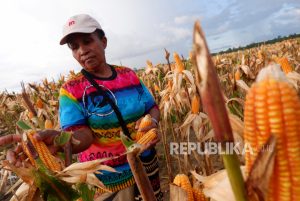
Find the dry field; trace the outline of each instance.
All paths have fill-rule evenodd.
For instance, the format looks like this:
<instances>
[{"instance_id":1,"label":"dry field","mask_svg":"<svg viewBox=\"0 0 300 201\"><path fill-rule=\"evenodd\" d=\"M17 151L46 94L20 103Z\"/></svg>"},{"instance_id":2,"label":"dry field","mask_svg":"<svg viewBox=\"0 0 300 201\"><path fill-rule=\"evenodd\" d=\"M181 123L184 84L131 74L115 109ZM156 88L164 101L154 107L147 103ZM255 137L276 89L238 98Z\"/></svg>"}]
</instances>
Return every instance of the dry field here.
<instances>
[{"instance_id":1,"label":"dry field","mask_svg":"<svg viewBox=\"0 0 300 201\"><path fill-rule=\"evenodd\" d=\"M277 154L273 159L275 165L265 176L271 179L271 185L280 184L276 187L267 187L266 196L272 197L271 193L275 195L271 200L283 200L283 196L288 196L287 200L297 200L300 190L299 168L294 167L299 161L300 125L296 128L295 135L290 137L276 133L272 126L279 126L272 118L272 110L265 109L266 113L260 115L259 111L253 112L255 107L262 110L272 103L266 100L272 100L281 105L281 111L288 110L289 97L283 99L285 90L289 85L294 95L289 95L299 101L300 73L300 37L273 44L225 54L213 56L212 60L217 72L225 105L227 111L235 142L240 142L239 150L243 150L245 141L257 148L267 143L271 131L277 138ZM190 200L208 200L208 198L197 198L196 192L203 193L212 200L217 200L232 193L224 172L224 164L221 155L207 153L201 154L194 150L187 154L170 154L170 143L199 143L200 150L204 149L204 144L208 142L215 142L213 127L209 114L206 112L202 97L199 91L199 78L196 71L194 53L190 53L190 58L184 58L176 53L170 53L165 49L165 60L158 64L154 64L150 61L146 61L146 68L137 72L139 76L150 90L159 105L161 112L161 122L159 127L162 139L157 147L160 164L161 185L165 195L165 200L169 200L170 183L174 183L182 188ZM12 133L23 135L24 131L16 123L21 120L34 128L44 129L46 121L52 128L59 129L58 112L58 95L60 86L68 79L77 74L72 71L67 75L61 76L56 82L45 79L40 83L24 83L22 94L13 94L1 91L0 98L0 137ZM28 179L25 173L21 173L6 163L2 163L0 173L0 200L7 200L15 193L21 183L26 182L34 184L44 178ZM275 85L284 91L277 98L276 93L268 93L273 81L266 82L265 96L261 95L262 91L257 83L255 90L251 88L262 68L269 65L276 65L282 69L287 85ZM247 168L241 170L248 176L260 151L256 151L254 155L238 155L239 163ZM0 161L4 162L6 151L15 145L0 147ZM286 168L282 166L280 157L289 163L294 157L298 160ZM295 121L299 120L299 103L294 109L298 114ZM293 119L284 119L283 127L289 124ZM252 133L260 137L260 132L264 132L261 138L254 140ZM78 179L78 183L82 182L90 185L94 183ZM262 118L271 118L260 125ZM32 197L37 188L30 188ZM258 126L258 130L251 130L250 126ZM295 132L286 128L283 132L288 133ZM19 200L24 199L25 194L20 193ZM277 179L270 176L275 171ZM16 174L22 177L23 181L19 180ZM250 94L249 99L246 100L246 94ZM255 117L256 123L250 122ZM293 149L290 154L286 149ZM257 104L260 99L265 102ZM38 165L30 167L34 170ZM61 179L56 174L55 179ZM291 142L288 138L299 143ZM281 141L287 146L280 145ZM270 130L263 130L266 126ZM68 186L74 185L71 181ZM282 112L281 117L286 113ZM278 190L277 195L274 190Z\"/></svg>"}]
</instances>

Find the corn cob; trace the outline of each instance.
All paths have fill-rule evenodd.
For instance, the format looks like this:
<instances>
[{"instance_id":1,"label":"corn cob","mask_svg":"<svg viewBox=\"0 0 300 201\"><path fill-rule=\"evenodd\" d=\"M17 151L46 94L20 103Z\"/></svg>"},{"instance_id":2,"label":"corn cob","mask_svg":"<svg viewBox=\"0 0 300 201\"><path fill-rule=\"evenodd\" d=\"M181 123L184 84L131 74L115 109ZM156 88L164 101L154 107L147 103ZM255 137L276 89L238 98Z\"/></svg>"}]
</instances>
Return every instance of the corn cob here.
<instances>
[{"instance_id":1,"label":"corn cob","mask_svg":"<svg viewBox=\"0 0 300 201\"><path fill-rule=\"evenodd\" d=\"M174 56L174 58L176 65L176 69L178 73L182 73L182 72L184 69L184 65L179 56L176 52L175 52L173 56Z\"/></svg>"},{"instance_id":2,"label":"corn cob","mask_svg":"<svg viewBox=\"0 0 300 201\"><path fill-rule=\"evenodd\" d=\"M47 119L44 124L46 125L44 125L45 129L52 129L53 128L53 124L52 121Z\"/></svg>"},{"instance_id":3,"label":"corn cob","mask_svg":"<svg viewBox=\"0 0 300 201\"><path fill-rule=\"evenodd\" d=\"M43 103L41 99L39 97L36 102L36 104L37 108L38 108L42 109L43 107Z\"/></svg>"},{"instance_id":4,"label":"corn cob","mask_svg":"<svg viewBox=\"0 0 300 201\"><path fill-rule=\"evenodd\" d=\"M141 121L140 125L139 126L139 130L146 127L150 126L152 123L151 115L149 114L147 114ZM136 137L137 140L141 139L142 137L145 133L144 131L138 131Z\"/></svg>"},{"instance_id":5,"label":"corn cob","mask_svg":"<svg viewBox=\"0 0 300 201\"><path fill-rule=\"evenodd\" d=\"M36 163L33 156L32 155L28 147L24 141L21 142L22 148L23 150L25 154L26 154L30 161L32 165L36 167Z\"/></svg>"},{"instance_id":6,"label":"corn cob","mask_svg":"<svg viewBox=\"0 0 300 201\"><path fill-rule=\"evenodd\" d=\"M207 200L202 190L200 189L196 189L198 188L193 187L192 191L193 190L194 201L207 201Z\"/></svg>"},{"instance_id":7,"label":"corn cob","mask_svg":"<svg viewBox=\"0 0 300 201\"><path fill-rule=\"evenodd\" d=\"M61 169L61 165L57 162L55 158L51 153L45 143L41 141L37 141L33 136L35 133L36 132L32 130L28 132L27 131L27 136L33 145L41 160L45 165L47 168L53 171L60 171Z\"/></svg>"},{"instance_id":8,"label":"corn cob","mask_svg":"<svg viewBox=\"0 0 300 201\"><path fill-rule=\"evenodd\" d=\"M271 178L268 195L268 200L276 201L291 200L295 201L300 199L300 101L294 88L284 81L268 76L268 77L253 85L247 95L245 104L244 125L244 133L245 143L249 143L254 153L246 152L246 172L249 173L260 148L267 140L272 133L277 138L276 150L276 154L273 174ZM284 74L276 72L278 76L280 75L284 77Z\"/></svg>"},{"instance_id":9,"label":"corn cob","mask_svg":"<svg viewBox=\"0 0 300 201\"><path fill-rule=\"evenodd\" d=\"M238 69L235 73L234 75L235 79L236 80L240 80L241 74L240 70Z\"/></svg>"},{"instance_id":10,"label":"corn cob","mask_svg":"<svg viewBox=\"0 0 300 201\"><path fill-rule=\"evenodd\" d=\"M200 110L200 102L199 97L200 96L194 95L192 99L192 109L191 107L192 114L198 114Z\"/></svg>"},{"instance_id":11,"label":"corn cob","mask_svg":"<svg viewBox=\"0 0 300 201\"><path fill-rule=\"evenodd\" d=\"M160 92L160 89L158 85L156 84L154 84L154 88L155 92Z\"/></svg>"},{"instance_id":12,"label":"corn cob","mask_svg":"<svg viewBox=\"0 0 300 201\"><path fill-rule=\"evenodd\" d=\"M34 117L34 114L31 112L28 113L28 118L31 119Z\"/></svg>"},{"instance_id":13,"label":"corn cob","mask_svg":"<svg viewBox=\"0 0 300 201\"><path fill-rule=\"evenodd\" d=\"M150 130L140 138L137 142L138 144L145 145L153 140L157 137L157 132L158 132L157 128L153 128Z\"/></svg>"},{"instance_id":14,"label":"corn cob","mask_svg":"<svg viewBox=\"0 0 300 201\"><path fill-rule=\"evenodd\" d=\"M279 58L275 59L276 62L281 65L281 67L284 73L286 74L292 71L292 68L288 61L289 60L285 57L281 57L283 58Z\"/></svg>"},{"instance_id":15,"label":"corn cob","mask_svg":"<svg viewBox=\"0 0 300 201\"><path fill-rule=\"evenodd\" d=\"M178 186L185 190L187 192L188 200L189 201L194 201L193 190L191 184L187 175L183 174L178 174L174 179L173 183Z\"/></svg>"}]
</instances>

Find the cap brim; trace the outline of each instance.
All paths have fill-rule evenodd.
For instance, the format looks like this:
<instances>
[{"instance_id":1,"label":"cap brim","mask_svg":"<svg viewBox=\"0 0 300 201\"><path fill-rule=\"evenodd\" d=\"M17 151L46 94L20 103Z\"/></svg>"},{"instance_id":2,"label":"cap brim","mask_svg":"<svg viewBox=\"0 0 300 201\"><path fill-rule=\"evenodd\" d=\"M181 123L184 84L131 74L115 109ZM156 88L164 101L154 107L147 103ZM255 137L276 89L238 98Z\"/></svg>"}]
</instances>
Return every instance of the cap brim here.
<instances>
[{"instance_id":1,"label":"cap brim","mask_svg":"<svg viewBox=\"0 0 300 201\"><path fill-rule=\"evenodd\" d=\"M93 33L97 28L94 27L92 28L79 29L73 30L67 34L63 36L63 37L60 41L60 45L62 45L66 44L68 38L71 34L78 33Z\"/></svg>"}]
</instances>

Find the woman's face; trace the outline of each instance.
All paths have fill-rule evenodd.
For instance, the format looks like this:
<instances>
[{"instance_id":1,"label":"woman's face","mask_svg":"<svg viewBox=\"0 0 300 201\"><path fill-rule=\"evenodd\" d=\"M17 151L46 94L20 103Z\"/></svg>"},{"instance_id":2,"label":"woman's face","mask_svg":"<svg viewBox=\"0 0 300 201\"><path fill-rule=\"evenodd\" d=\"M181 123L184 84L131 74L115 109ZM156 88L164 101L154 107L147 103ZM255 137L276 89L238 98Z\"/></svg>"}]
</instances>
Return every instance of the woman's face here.
<instances>
[{"instance_id":1,"label":"woman's face","mask_svg":"<svg viewBox=\"0 0 300 201\"><path fill-rule=\"evenodd\" d=\"M105 51L104 51L107 45L107 41L106 37L101 38L100 40L96 32L95 32L90 34L80 33L75 33L70 36L68 40L68 45L72 51L73 56L80 64L84 69L91 73L96 73L101 71L103 66L106 66Z\"/></svg>"}]
</instances>

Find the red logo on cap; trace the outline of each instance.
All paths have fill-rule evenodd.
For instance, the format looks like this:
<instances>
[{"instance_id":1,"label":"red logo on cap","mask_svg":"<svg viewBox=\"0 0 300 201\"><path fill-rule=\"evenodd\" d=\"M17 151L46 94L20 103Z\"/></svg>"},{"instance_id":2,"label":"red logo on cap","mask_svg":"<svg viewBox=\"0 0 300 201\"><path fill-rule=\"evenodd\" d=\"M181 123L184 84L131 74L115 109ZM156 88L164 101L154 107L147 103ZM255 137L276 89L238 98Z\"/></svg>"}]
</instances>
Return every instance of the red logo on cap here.
<instances>
[{"instance_id":1,"label":"red logo on cap","mask_svg":"<svg viewBox=\"0 0 300 201\"><path fill-rule=\"evenodd\" d=\"M70 26L75 24L75 21L73 20L68 22L70 23L68 25Z\"/></svg>"}]
</instances>

